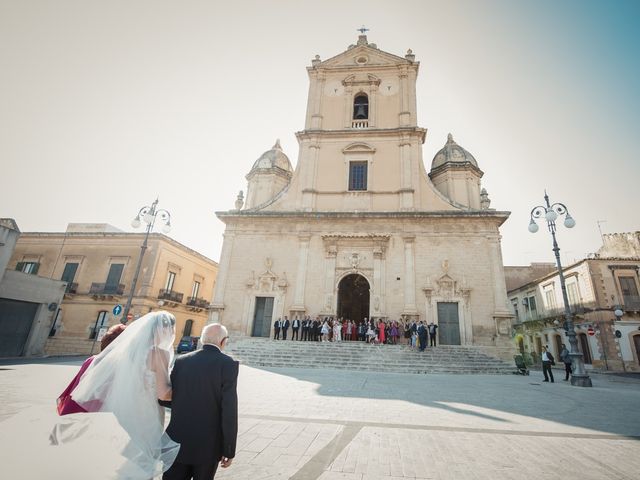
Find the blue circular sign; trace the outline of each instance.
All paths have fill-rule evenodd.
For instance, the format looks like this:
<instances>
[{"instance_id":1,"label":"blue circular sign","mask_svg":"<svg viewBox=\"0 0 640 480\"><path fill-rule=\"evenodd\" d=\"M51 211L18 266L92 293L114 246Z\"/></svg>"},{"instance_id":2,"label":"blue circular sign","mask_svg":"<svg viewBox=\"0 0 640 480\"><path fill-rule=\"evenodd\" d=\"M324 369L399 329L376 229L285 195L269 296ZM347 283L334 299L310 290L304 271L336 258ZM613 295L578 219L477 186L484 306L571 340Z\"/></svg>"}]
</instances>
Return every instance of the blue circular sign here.
<instances>
[{"instance_id":1,"label":"blue circular sign","mask_svg":"<svg viewBox=\"0 0 640 480\"><path fill-rule=\"evenodd\" d=\"M117 316L121 314L123 309L122 305L118 304L113 308L113 314Z\"/></svg>"}]
</instances>

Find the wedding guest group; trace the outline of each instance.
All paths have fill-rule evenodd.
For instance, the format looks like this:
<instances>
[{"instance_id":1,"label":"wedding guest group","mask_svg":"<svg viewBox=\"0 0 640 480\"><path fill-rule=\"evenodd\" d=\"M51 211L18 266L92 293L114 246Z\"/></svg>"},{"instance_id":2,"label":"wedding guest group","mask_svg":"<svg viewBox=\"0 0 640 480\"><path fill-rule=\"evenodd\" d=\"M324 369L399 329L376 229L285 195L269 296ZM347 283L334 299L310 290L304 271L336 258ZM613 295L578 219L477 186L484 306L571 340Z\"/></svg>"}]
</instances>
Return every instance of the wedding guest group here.
<instances>
[{"instance_id":1,"label":"wedding guest group","mask_svg":"<svg viewBox=\"0 0 640 480\"><path fill-rule=\"evenodd\" d=\"M382 318L365 318L360 321L352 320L348 318L328 316L306 316L302 318L296 317L291 320L285 316L274 321L274 340L287 340L287 332L290 327L293 332L288 341L315 342L361 342L378 345L388 344L393 345L401 344L424 351L428 346L435 347L438 327L433 321L428 325L421 321L390 320Z\"/></svg>"}]
</instances>

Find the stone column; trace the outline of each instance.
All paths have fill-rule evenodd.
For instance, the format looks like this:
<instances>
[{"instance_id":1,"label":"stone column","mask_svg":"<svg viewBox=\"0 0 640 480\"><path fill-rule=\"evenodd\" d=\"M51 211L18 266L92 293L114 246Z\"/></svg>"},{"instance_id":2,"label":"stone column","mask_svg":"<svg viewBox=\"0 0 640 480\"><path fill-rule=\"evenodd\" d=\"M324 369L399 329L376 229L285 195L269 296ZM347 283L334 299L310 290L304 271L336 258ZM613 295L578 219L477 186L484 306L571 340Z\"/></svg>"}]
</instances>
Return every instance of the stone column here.
<instances>
[{"instance_id":1,"label":"stone column","mask_svg":"<svg viewBox=\"0 0 640 480\"><path fill-rule=\"evenodd\" d=\"M323 313L327 315L332 315L335 313L333 308L335 304L334 293L335 274L337 259L337 245L329 245L326 249L324 298L323 307Z\"/></svg>"},{"instance_id":2,"label":"stone column","mask_svg":"<svg viewBox=\"0 0 640 480\"><path fill-rule=\"evenodd\" d=\"M491 263L492 281L492 285L494 285L494 312L502 315L506 314L510 315L510 311L508 306L508 302L506 288L500 244L500 235L493 235L487 237L489 245L489 260Z\"/></svg>"},{"instance_id":3,"label":"stone column","mask_svg":"<svg viewBox=\"0 0 640 480\"><path fill-rule=\"evenodd\" d=\"M217 275L213 301L210 309L208 323L217 323L221 322L224 308L224 297L230 262L233 250L233 246L235 237L235 233L231 232L225 232L223 235L223 245L221 253L219 270Z\"/></svg>"},{"instance_id":4,"label":"stone column","mask_svg":"<svg viewBox=\"0 0 640 480\"><path fill-rule=\"evenodd\" d=\"M375 246L373 254L373 284L372 288L373 296L370 309L370 316L386 316L384 273L385 248L382 246Z\"/></svg>"},{"instance_id":5,"label":"stone column","mask_svg":"<svg viewBox=\"0 0 640 480\"><path fill-rule=\"evenodd\" d=\"M315 90L311 99L310 97L310 103L313 103L313 111L311 119L311 129L322 129L322 120L321 109L323 93L324 89L325 79L326 78L324 73L317 74Z\"/></svg>"},{"instance_id":6,"label":"stone column","mask_svg":"<svg viewBox=\"0 0 640 480\"><path fill-rule=\"evenodd\" d=\"M353 104L354 100L353 95L353 90L352 86L348 85L345 89L344 97L345 99L345 108L344 117L345 121L344 126L347 129L351 128L352 124L353 110Z\"/></svg>"},{"instance_id":7,"label":"stone column","mask_svg":"<svg viewBox=\"0 0 640 480\"><path fill-rule=\"evenodd\" d=\"M316 140L313 140L308 147L308 152L303 179L302 202L303 210L308 211L312 210L314 206L315 188L315 179L320 147Z\"/></svg>"},{"instance_id":8,"label":"stone column","mask_svg":"<svg viewBox=\"0 0 640 480\"><path fill-rule=\"evenodd\" d=\"M402 67L400 75L401 103L401 110L399 116L399 122L400 126L406 126L410 124L409 99L410 94L408 84L408 73L406 67Z\"/></svg>"},{"instance_id":9,"label":"stone column","mask_svg":"<svg viewBox=\"0 0 640 480\"><path fill-rule=\"evenodd\" d=\"M311 235L307 234L301 234L299 237L299 254L297 272L295 282L294 305L291 306L290 310L305 311L305 290L307 267L307 262L309 246Z\"/></svg>"},{"instance_id":10,"label":"stone column","mask_svg":"<svg viewBox=\"0 0 640 480\"><path fill-rule=\"evenodd\" d=\"M370 87L369 96L369 127L375 127L377 122L378 106L378 84L372 83Z\"/></svg>"},{"instance_id":11,"label":"stone column","mask_svg":"<svg viewBox=\"0 0 640 480\"><path fill-rule=\"evenodd\" d=\"M417 315L415 288L415 257L414 253L415 239L415 235L403 235L404 247L404 260L405 264L404 275L404 307L403 314L408 315Z\"/></svg>"},{"instance_id":12,"label":"stone column","mask_svg":"<svg viewBox=\"0 0 640 480\"><path fill-rule=\"evenodd\" d=\"M412 210L414 206L413 189L413 165L411 151L411 143L407 140L401 140L399 145L400 151L401 175L401 210Z\"/></svg>"}]
</instances>

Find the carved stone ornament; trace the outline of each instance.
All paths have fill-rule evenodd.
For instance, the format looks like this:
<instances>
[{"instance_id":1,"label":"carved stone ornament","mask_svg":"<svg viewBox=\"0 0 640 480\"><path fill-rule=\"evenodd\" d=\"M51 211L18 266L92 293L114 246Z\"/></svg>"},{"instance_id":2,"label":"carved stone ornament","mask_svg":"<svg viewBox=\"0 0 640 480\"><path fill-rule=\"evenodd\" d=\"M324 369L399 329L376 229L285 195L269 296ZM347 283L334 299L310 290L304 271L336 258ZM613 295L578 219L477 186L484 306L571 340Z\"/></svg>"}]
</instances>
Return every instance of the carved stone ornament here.
<instances>
[{"instance_id":1,"label":"carved stone ornament","mask_svg":"<svg viewBox=\"0 0 640 480\"><path fill-rule=\"evenodd\" d=\"M468 306L472 289L467 286L466 278L463 276L462 285L458 285L460 283L448 274L450 267L449 262L446 258L442 263L442 270L443 274L435 281L435 286L431 285L431 281L430 276L427 276L426 286L422 289L425 294L428 303L431 305L432 297L442 298L445 301L450 301L458 299L463 299L465 307Z\"/></svg>"},{"instance_id":2,"label":"carved stone ornament","mask_svg":"<svg viewBox=\"0 0 640 480\"><path fill-rule=\"evenodd\" d=\"M351 267L353 271L357 271L361 259L360 254L356 253L352 253L350 259Z\"/></svg>"},{"instance_id":3,"label":"carved stone ornament","mask_svg":"<svg viewBox=\"0 0 640 480\"><path fill-rule=\"evenodd\" d=\"M331 294L327 294L325 297L325 303L324 308L326 312L330 312L331 310L332 303L333 297Z\"/></svg>"},{"instance_id":4,"label":"carved stone ornament","mask_svg":"<svg viewBox=\"0 0 640 480\"><path fill-rule=\"evenodd\" d=\"M268 257L265 260L266 270L255 279L255 273L253 270L251 279L246 281L246 285L249 289L253 289L265 293L273 292L277 289L285 290L288 284L285 277L278 279L278 276L271 270L273 263L272 258Z\"/></svg>"}]
</instances>

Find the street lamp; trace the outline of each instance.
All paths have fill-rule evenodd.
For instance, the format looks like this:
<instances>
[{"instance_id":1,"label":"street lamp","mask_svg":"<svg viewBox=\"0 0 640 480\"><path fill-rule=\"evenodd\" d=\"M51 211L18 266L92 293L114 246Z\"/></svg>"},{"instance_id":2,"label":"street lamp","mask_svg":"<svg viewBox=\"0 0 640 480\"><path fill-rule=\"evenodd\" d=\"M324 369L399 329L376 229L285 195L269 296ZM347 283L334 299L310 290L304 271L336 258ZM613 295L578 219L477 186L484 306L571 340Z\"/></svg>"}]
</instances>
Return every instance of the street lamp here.
<instances>
[{"instance_id":1,"label":"street lamp","mask_svg":"<svg viewBox=\"0 0 640 480\"><path fill-rule=\"evenodd\" d=\"M137 215L131 223L133 228L139 228L141 225L141 218L146 224L146 231L136 269L131 288L123 314L122 323L126 323L128 314L130 310L143 258L147 247L149 235L153 229L156 220L158 216L163 223L162 231L166 234L171 230L171 226L170 222L171 216L169 212L163 209L157 209L158 199L156 199L151 206L145 206L140 209Z\"/></svg>"},{"instance_id":2,"label":"street lamp","mask_svg":"<svg viewBox=\"0 0 640 480\"><path fill-rule=\"evenodd\" d=\"M556 239L556 221L559 216L565 216L564 225L567 228L573 228L576 223L569 213L567 207L561 203L550 204L546 190L544 197L546 206L537 206L532 209L528 228L531 233L535 233L540 229L535 220L544 217L553 239L553 250L555 254L556 262L559 275L564 305L565 315L566 334L569 340L570 348L570 356L572 360L573 372L571 379L571 384L576 386L591 387L592 383L590 378L587 374L584 364L582 353L578 350L575 330L570 306L566 289L565 280L560 259L559 248Z\"/></svg>"}]
</instances>

